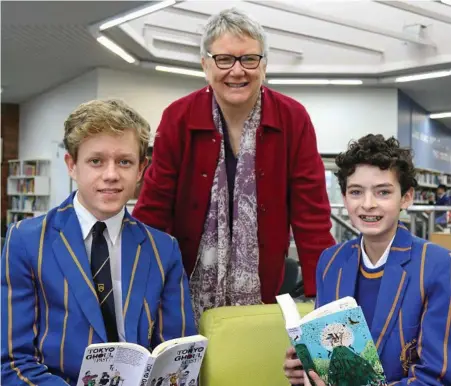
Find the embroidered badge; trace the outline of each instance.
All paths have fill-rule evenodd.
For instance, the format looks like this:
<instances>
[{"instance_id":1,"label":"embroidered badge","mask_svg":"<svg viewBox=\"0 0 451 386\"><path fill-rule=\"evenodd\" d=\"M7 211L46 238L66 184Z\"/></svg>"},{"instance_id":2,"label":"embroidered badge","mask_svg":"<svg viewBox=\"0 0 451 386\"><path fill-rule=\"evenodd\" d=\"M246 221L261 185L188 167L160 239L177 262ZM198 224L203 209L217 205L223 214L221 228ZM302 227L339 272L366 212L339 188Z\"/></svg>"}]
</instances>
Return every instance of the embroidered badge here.
<instances>
[{"instance_id":1,"label":"embroidered badge","mask_svg":"<svg viewBox=\"0 0 451 386\"><path fill-rule=\"evenodd\" d=\"M98 284L97 285L98 292L102 293L103 292L105 288L104 284L100 283Z\"/></svg>"},{"instance_id":2,"label":"embroidered badge","mask_svg":"<svg viewBox=\"0 0 451 386\"><path fill-rule=\"evenodd\" d=\"M409 368L419 360L419 356L417 350L417 342L414 338L411 342L407 342L403 348L402 349L400 357L401 362L404 372L404 376L408 375Z\"/></svg>"}]
</instances>

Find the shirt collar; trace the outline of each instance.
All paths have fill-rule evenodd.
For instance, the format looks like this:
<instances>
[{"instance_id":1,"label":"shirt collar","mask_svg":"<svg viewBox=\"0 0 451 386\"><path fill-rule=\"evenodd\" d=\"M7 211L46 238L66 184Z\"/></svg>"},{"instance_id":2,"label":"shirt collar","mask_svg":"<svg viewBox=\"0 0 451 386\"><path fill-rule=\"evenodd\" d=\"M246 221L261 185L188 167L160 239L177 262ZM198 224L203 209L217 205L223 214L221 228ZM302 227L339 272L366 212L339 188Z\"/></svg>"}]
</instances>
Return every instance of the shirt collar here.
<instances>
[{"instance_id":1,"label":"shirt collar","mask_svg":"<svg viewBox=\"0 0 451 386\"><path fill-rule=\"evenodd\" d=\"M373 264L366 253L364 247L363 237L361 238L361 242L362 260L366 268L372 269L376 269L382 266L387 262L390 250L396 234L395 234L381 257L376 263L377 264Z\"/></svg>"},{"instance_id":2,"label":"shirt collar","mask_svg":"<svg viewBox=\"0 0 451 386\"><path fill-rule=\"evenodd\" d=\"M74 197L73 201L74 209L80 224L83 238L84 241L88 237L95 223L99 220L88 211L80 202L78 198L78 190ZM109 237L113 245L115 244L119 235L121 228L125 212L125 207L123 207L119 213L103 221L106 225Z\"/></svg>"}]
</instances>

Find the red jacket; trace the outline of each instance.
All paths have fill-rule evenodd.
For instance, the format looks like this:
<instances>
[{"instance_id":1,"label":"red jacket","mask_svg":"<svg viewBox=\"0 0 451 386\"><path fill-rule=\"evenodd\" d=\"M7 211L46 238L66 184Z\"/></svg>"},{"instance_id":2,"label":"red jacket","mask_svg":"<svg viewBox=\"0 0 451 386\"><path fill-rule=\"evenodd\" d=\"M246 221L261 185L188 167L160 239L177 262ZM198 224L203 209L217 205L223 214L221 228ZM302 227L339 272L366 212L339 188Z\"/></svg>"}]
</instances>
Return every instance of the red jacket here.
<instances>
[{"instance_id":1,"label":"red jacket","mask_svg":"<svg viewBox=\"0 0 451 386\"><path fill-rule=\"evenodd\" d=\"M331 233L330 207L326 190L324 165L317 150L316 136L310 119L304 107L292 99L263 86L261 124L257 132L256 156L259 256L259 274L261 282L262 300L266 303L274 302L282 283L284 272L284 260L288 250L289 228L291 224L301 264L306 295L312 296L316 294L315 276L316 264L322 251L335 243ZM214 175L220 152L221 136L215 127L212 116L212 90L204 88L172 103L164 112L156 134L151 165L145 173L142 190L134 210L133 215L144 223L172 234L179 242L186 272L190 276L194 267L207 212Z\"/></svg>"}]
</instances>

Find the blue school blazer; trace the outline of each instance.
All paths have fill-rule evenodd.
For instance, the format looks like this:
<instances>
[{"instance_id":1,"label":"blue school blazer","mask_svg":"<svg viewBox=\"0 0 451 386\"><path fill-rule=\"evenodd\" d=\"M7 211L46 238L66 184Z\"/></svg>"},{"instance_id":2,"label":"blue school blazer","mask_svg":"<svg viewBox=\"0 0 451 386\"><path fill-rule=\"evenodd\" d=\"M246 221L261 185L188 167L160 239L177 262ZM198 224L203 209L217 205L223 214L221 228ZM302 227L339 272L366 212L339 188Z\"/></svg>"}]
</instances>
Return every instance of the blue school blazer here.
<instances>
[{"instance_id":1,"label":"blue school blazer","mask_svg":"<svg viewBox=\"0 0 451 386\"><path fill-rule=\"evenodd\" d=\"M397 385L451 385L451 349L450 340L451 318L451 252L439 246L413 236L403 224L399 224L384 271L376 304L374 319L372 323L371 333L377 348L388 382ZM355 287L361 261L361 237L332 247L323 252L317 267L317 305L320 306L346 296L355 296Z\"/></svg>"},{"instance_id":2,"label":"blue school blazer","mask_svg":"<svg viewBox=\"0 0 451 386\"><path fill-rule=\"evenodd\" d=\"M2 385L36 385L43 386L76 384L86 345L107 341L105 328L78 219L73 208L72 195L59 207L51 210L46 216L25 220L10 226L2 254L1 271L1 298L2 304L1 327L1 365ZM152 348L164 340L195 334L196 330L190 299L187 278L183 268L178 243L170 236L147 226L125 213L122 230L122 297L126 341Z\"/></svg>"}]
</instances>

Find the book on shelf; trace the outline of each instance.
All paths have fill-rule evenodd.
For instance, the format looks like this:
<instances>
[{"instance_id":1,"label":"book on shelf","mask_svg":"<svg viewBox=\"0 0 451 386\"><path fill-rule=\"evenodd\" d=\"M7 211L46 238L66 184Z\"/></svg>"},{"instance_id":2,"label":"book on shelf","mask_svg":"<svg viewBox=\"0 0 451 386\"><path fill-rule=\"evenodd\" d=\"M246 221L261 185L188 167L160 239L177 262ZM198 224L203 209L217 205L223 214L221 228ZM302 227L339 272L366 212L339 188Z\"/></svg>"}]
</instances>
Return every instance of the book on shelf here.
<instances>
[{"instance_id":1,"label":"book on shelf","mask_svg":"<svg viewBox=\"0 0 451 386\"><path fill-rule=\"evenodd\" d=\"M326 384L338 386L378 386L386 384L384 372L372 337L361 308L352 297L346 297L327 304L315 310L301 318L294 301L288 293L276 297L285 320L287 333L306 372L313 370L321 377ZM310 379L311 385L316 384Z\"/></svg>"},{"instance_id":2,"label":"book on shelf","mask_svg":"<svg viewBox=\"0 0 451 386\"><path fill-rule=\"evenodd\" d=\"M86 348L78 380L77 386L95 386L99 385L118 386L196 386L201 366L207 346L208 339L201 335L195 335L166 341L160 344L151 352L146 348L136 344L123 342L111 343L91 344Z\"/></svg>"}]
</instances>

